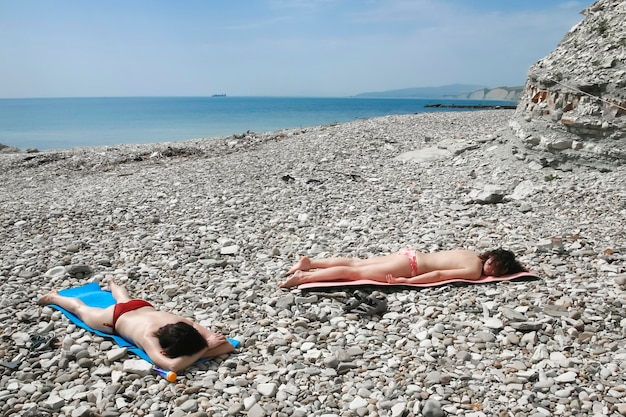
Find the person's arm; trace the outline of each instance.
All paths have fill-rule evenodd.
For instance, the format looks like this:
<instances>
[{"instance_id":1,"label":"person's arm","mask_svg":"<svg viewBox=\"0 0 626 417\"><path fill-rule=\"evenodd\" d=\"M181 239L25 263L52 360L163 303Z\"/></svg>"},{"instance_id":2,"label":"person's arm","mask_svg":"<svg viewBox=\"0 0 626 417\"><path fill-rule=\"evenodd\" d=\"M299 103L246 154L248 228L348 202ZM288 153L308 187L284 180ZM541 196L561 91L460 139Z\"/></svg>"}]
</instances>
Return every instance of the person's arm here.
<instances>
[{"instance_id":1,"label":"person's arm","mask_svg":"<svg viewBox=\"0 0 626 417\"><path fill-rule=\"evenodd\" d=\"M192 355L186 356L182 356L175 358L171 358L165 355L161 346L157 338L153 336L147 336L142 344L142 347L156 366L165 370L170 370L176 372L178 372L194 363L202 357L206 349L204 349Z\"/></svg>"},{"instance_id":2,"label":"person's arm","mask_svg":"<svg viewBox=\"0 0 626 417\"><path fill-rule=\"evenodd\" d=\"M149 337L145 342L143 348L155 365L163 369L178 372L195 363L200 359L213 357L233 351L235 347L223 336L217 334L215 339L211 341L211 347L207 347L191 355L180 356L175 358L171 358L165 355L156 337Z\"/></svg>"},{"instance_id":3,"label":"person's arm","mask_svg":"<svg viewBox=\"0 0 626 417\"><path fill-rule=\"evenodd\" d=\"M197 323L191 321L191 320L181 317L179 320L188 324L194 328L207 342L207 349L208 353L205 357L209 357L216 356L223 353L227 353L235 349L234 348L223 335L213 332ZM219 349L220 353L214 353L213 350L217 348L222 348L225 346L227 349L229 344L230 348L221 353L223 349Z\"/></svg>"},{"instance_id":4,"label":"person's arm","mask_svg":"<svg viewBox=\"0 0 626 417\"><path fill-rule=\"evenodd\" d=\"M482 271L477 271L471 268L457 268L459 269L439 270L433 271L409 278L394 278L394 282L416 283L414 284L423 283L435 283L452 279L470 279L472 280L479 279Z\"/></svg>"},{"instance_id":5,"label":"person's arm","mask_svg":"<svg viewBox=\"0 0 626 417\"><path fill-rule=\"evenodd\" d=\"M227 340L225 336L211 331L200 325L196 323L190 323L202 336L207 342L207 347L205 350L205 355L202 357L212 357L231 352L234 350L234 346Z\"/></svg>"}]
</instances>

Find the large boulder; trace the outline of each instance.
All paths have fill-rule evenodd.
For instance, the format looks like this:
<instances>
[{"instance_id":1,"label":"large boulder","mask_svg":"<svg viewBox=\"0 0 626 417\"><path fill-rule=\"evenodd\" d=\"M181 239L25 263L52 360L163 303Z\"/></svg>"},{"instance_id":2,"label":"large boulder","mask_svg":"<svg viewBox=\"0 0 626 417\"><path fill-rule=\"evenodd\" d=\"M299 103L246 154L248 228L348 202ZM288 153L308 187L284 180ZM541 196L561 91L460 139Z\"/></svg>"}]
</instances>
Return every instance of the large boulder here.
<instances>
[{"instance_id":1,"label":"large boulder","mask_svg":"<svg viewBox=\"0 0 626 417\"><path fill-rule=\"evenodd\" d=\"M509 124L515 134L515 141L526 149L527 157L543 165L563 169L578 166L590 166L607 169L626 162L626 27L626 3L622 0L599 0L582 12L584 19L570 30L553 52L532 66L516 111Z\"/></svg>"}]
</instances>

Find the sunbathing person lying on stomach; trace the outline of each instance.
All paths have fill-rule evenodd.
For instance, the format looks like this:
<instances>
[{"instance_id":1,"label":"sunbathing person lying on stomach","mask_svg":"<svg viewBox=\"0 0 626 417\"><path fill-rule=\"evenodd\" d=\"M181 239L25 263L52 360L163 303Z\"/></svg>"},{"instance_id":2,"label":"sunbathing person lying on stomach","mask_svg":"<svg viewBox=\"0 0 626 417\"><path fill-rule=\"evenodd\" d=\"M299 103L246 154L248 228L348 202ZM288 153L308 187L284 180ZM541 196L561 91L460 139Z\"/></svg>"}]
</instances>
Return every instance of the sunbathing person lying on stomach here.
<instances>
[{"instance_id":1,"label":"sunbathing person lying on stomach","mask_svg":"<svg viewBox=\"0 0 626 417\"><path fill-rule=\"evenodd\" d=\"M501 276L528 271L515 258L515 254L508 250L498 249L485 252L481 254L468 250L454 250L429 253L421 253L409 247L389 255L367 259L350 258L344 257L314 259L304 256L288 271L290 277L279 286L285 288L312 282L345 280L352 281L364 279L398 284L407 283L435 283L455 278L462 279L477 280L483 276Z\"/></svg>"},{"instance_id":2,"label":"sunbathing person lying on stomach","mask_svg":"<svg viewBox=\"0 0 626 417\"><path fill-rule=\"evenodd\" d=\"M233 351L234 347L223 335L215 333L185 318L166 312L157 310L149 303L143 300L130 298L126 289L115 283L110 277L107 284L117 304L104 308L87 306L79 299L61 295L55 290L42 297L36 302L40 305L55 304L71 312L92 328L106 333L119 335L143 349L153 362L160 368L177 372L203 358L213 357Z\"/></svg>"}]
</instances>

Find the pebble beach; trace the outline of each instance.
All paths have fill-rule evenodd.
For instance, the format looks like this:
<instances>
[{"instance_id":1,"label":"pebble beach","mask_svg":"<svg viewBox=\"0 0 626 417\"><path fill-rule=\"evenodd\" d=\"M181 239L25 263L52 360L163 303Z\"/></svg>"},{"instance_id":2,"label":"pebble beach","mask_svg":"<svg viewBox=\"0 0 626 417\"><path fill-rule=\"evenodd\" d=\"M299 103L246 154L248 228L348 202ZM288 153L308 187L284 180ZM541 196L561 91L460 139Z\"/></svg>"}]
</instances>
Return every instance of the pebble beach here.
<instances>
[{"instance_id":1,"label":"pebble beach","mask_svg":"<svg viewBox=\"0 0 626 417\"><path fill-rule=\"evenodd\" d=\"M1 416L131 417L226 416L270 417L439 416L626 416L626 167L605 172L583 168L565 172L539 166L512 144L508 122L515 110L503 110L427 113L383 117L325 126L146 145L126 145L0 155L0 397ZM51 290L104 281L111 276L132 295L242 342L235 352L186 368L173 383L136 364L138 358L106 339L79 328L54 308L37 306L36 298ZM478 285L447 285L421 289L368 289L387 299L387 312L369 316L344 311L355 289L306 290L278 288L290 266L305 254L311 257L350 256L365 258L392 253L409 246L425 252L462 248L479 251L504 247L541 279ZM36 347L34 336L48 336L51 342Z\"/></svg>"}]
</instances>

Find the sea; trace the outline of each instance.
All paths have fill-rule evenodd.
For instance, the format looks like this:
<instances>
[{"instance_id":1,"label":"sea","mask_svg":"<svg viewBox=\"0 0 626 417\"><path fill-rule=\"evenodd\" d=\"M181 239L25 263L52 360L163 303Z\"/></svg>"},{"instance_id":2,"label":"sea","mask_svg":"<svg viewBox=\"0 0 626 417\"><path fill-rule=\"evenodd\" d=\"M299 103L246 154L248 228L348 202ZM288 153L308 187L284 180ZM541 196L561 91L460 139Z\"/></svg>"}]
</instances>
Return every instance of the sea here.
<instances>
[{"instance_id":1,"label":"sea","mask_svg":"<svg viewBox=\"0 0 626 417\"><path fill-rule=\"evenodd\" d=\"M41 151L82 147L171 142L192 139L224 137L252 131L257 133L340 123L380 116L429 112L454 111L472 111L476 108L443 106L510 106L516 104L508 101L394 98L372 98L350 97L327 98L285 97L213 97L118 97L96 98L44 98L0 99L0 144L24 150L35 148ZM443 107L427 107L439 104Z\"/></svg>"}]
</instances>

